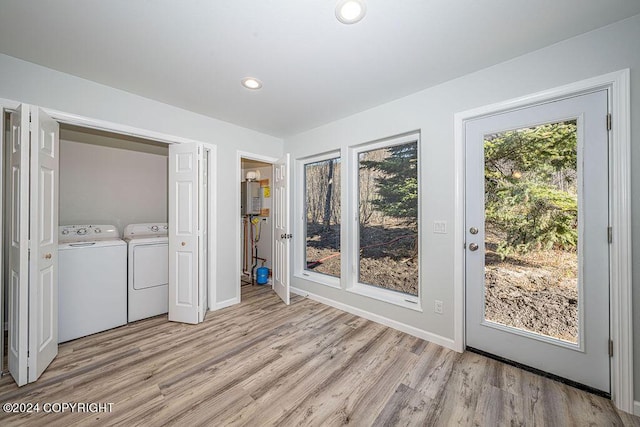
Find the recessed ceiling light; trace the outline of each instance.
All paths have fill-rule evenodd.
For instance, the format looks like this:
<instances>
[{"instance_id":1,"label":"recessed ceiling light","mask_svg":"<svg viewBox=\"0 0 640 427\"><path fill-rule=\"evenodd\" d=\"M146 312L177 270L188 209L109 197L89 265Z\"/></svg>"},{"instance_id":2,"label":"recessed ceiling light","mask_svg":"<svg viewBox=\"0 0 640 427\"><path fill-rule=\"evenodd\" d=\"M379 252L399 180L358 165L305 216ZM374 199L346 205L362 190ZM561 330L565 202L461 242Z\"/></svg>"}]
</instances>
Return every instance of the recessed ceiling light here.
<instances>
[{"instance_id":1,"label":"recessed ceiling light","mask_svg":"<svg viewBox=\"0 0 640 427\"><path fill-rule=\"evenodd\" d=\"M245 77L241 82L244 87L248 89L255 90L262 88L262 84L258 79L250 77Z\"/></svg>"},{"instance_id":2,"label":"recessed ceiling light","mask_svg":"<svg viewBox=\"0 0 640 427\"><path fill-rule=\"evenodd\" d=\"M345 24L352 24L357 22L361 20L364 16L366 12L366 6L363 0L340 0L337 4L335 12L337 19L341 22Z\"/></svg>"}]
</instances>

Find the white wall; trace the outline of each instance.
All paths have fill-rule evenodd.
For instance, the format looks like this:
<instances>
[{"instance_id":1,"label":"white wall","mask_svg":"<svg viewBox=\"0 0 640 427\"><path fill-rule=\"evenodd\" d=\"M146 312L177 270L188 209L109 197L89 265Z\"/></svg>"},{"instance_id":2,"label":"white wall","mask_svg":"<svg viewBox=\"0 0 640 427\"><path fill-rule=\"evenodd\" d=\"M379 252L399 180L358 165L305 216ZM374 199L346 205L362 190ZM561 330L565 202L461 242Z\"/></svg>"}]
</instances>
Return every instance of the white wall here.
<instances>
[{"instance_id":1,"label":"white wall","mask_svg":"<svg viewBox=\"0 0 640 427\"><path fill-rule=\"evenodd\" d=\"M239 176L239 165L237 161L237 149L270 157L281 157L283 144L280 139L145 98L20 60L0 53L0 98L22 102L82 116L153 131L217 145L217 163L214 170L217 175L217 269L215 273L217 290L214 303L239 298L237 286L236 255L240 249L235 227L237 218L234 207L240 195L235 195L235 186L229 185L229 177Z\"/></svg>"},{"instance_id":2,"label":"white wall","mask_svg":"<svg viewBox=\"0 0 640 427\"><path fill-rule=\"evenodd\" d=\"M518 97L626 68L631 68L632 143L632 193L634 281L634 307L640 307L640 124L637 119L640 108L640 15L632 18L471 74L295 136L285 140L285 151L291 152L294 159L416 130L421 130L422 215L420 219L425 231L421 237L423 260L421 270L423 314L298 278L292 278L292 285L305 291L401 322L430 334L453 340L453 315L454 243L451 227L454 223L454 113ZM634 311L635 357L635 388L636 400L640 400L640 308ZM449 234L435 234L431 233L433 220L446 220L449 226ZM434 299L444 301L444 315L433 314Z\"/></svg>"},{"instance_id":3,"label":"white wall","mask_svg":"<svg viewBox=\"0 0 640 427\"><path fill-rule=\"evenodd\" d=\"M113 224L117 226L121 235L125 226L132 223L167 222L167 186L168 146L164 144L164 155L86 143L88 139L81 133L75 132L68 136L61 132L60 149L60 180L59 219L60 225L81 224Z\"/></svg>"}]
</instances>

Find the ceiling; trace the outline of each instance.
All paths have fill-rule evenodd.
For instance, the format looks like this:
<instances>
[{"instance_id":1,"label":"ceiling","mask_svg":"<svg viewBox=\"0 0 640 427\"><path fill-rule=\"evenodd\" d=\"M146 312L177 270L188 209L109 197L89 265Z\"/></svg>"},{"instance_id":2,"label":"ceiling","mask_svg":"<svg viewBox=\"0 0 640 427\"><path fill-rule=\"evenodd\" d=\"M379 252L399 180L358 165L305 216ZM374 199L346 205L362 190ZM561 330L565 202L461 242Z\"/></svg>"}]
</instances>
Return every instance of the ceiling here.
<instances>
[{"instance_id":1,"label":"ceiling","mask_svg":"<svg viewBox=\"0 0 640 427\"><path fill-rule=\"evenodd\" d=\"M367 14L359 24L343 25L335 17L335 0L59 0L0 0L0 52L8 55L278 137L285 137L301 132L634 15L640 13L640 0L366 0ZM263 89L251 92L240 85L240 80L250 75L263 81Z\"/></svg>"}]
</instances>

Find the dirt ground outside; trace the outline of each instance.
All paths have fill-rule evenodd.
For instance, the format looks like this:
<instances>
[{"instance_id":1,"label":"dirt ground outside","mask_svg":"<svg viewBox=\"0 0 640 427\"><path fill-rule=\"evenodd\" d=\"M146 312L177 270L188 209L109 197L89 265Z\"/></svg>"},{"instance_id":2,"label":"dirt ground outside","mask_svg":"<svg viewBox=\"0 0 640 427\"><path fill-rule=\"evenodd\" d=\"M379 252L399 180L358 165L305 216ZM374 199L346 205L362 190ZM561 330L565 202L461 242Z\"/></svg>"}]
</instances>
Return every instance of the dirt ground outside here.
<instances>
[{"instance_id":1,"label":"dirt ground outside","mask_svg":"<svg viewBox=\"0 0 640 427\"><path fill-rule=\"evenodd\" d=\"M362 226L360 230L360 282L418 296L417 233L409 228L396 223L391 225ZM340 277L340 256L339 247L340 229L339 225L324 230L320 225L309 223L307 227L307 269L321 273Z\"/></svg>"},{"instance_id":2,"label":"dirt ground outside","mask_svg":"<svg viewBox=\"0 0 640 427\"><path fill-rule=\"evenodd\" d=\"M575 252L558 250L534 251L524 255L510 256L502 260L495 250L501 238L495 234L487 231L485 279L485 316L487 320L576 343L578 331L577 257Z\"/></svg>"},{"instance_id":3,"label":"dirt ground outside","mask_svg":"<svg viewBox=\"0 0 640 427\"><path fill-rule=\"evenodd\" d=\"M512 255L503 259L495 251L502 237L488 230L486 247L485 288L485 317L490 321L577 343L578 307L577 268L577 257L575 252L558 250L535 251L522 255ZM360 282L412 295L418 295L417 233L405 226L397 224L391 226L361 226ZM341 261L339 248L340 236L340 226L336 225L324 230L321 225L309 223L307 227L307 269L336 277L340 277Z\"/></svg>"}]
</instances>

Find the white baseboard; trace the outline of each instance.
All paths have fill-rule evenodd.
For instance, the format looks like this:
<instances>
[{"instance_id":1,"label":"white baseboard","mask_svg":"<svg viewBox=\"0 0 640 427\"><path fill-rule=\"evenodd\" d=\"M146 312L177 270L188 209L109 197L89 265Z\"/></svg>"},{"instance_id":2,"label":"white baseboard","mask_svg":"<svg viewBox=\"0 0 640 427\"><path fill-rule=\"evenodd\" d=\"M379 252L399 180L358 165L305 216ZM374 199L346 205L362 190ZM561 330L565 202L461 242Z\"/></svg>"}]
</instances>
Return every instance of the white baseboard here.
<instances>
[{"instance_id":1,"label":"white baseboard","mask_svg":"<svg viewBox=\"0 0 640 427\"><path fill-rule=\"evenodd\" d=\"M634 401L634 406L633 411L634 409L634 415L639 416L640 416L640 401Z\"/></svg>"},{"instance_id":2,"label":"white baseboard","mask_svg":"<svg viewBox=\"0 0 640 427\"><path fill-rule=\"evenodd\" d=\"M386 317L357 308L328 298L323 297L295 287L291 287L291 292L296 294L333 307L338 309L364 318L381 324L411 335L442 346L451 349L455 351L454 340L437 335Z\"/></svg>"},{"instance_id":3,"label":"white baseboard","mask_svg":"<svg viewBox=\"0 0 640 427\"><path fill-rule=\"evenodd\" d=\"M230 299L215 303L215 304L211 310L213 311L225 308L240 303L240 299L239 297L235 297Z\"/></svg>"}]
</instances>

